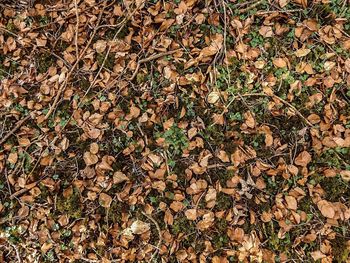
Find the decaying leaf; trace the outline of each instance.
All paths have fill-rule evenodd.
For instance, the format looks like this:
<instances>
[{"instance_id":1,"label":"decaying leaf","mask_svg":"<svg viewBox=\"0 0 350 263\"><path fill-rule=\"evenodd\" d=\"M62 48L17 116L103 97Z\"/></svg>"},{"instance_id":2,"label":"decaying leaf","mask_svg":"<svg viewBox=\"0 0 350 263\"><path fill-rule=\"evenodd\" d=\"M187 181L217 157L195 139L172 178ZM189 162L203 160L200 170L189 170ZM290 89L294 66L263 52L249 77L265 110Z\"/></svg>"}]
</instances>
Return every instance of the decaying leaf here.
<instances>
[{"instance_id":1,"label":"decaying leaf","mask_svg":"<svg viewBox=\"0 0 350 263\"><path fill-rule=\"evenodd\" d=\"M130 231L131 230L133 234L140 235L150 230L150 226L149 224L139 220L135 220L130 227Z\"/></svg>"},{"instance_id":2,"label":"decaying leaf","mask_svg":"<svg viewBox=\"0 0 350 263\"><path fill-rule=\"evenodd\" d=\"M101 193L99 196L99 201L100 205L106 208L110 208L111 202L112 204L112 200L111 196L107 195L109 194Z\"/></svg>"}]
</instances>

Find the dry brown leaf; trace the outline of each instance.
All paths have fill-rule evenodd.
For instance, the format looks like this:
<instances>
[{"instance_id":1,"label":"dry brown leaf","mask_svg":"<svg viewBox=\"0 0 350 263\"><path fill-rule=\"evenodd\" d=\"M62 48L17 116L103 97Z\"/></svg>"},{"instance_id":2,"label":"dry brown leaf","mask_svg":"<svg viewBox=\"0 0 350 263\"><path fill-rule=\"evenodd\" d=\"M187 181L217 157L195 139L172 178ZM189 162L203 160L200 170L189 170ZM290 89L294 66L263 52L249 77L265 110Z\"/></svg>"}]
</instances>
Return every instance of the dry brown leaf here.
<instances>
[{"instance_id":1,"label":"dry brown leaf","mask_svg":"<svg viewBox=\"0 0 350 263\"><path fill-rule=\"evenodd\" d=\"M273 30L271 26L262 26L259 30L259 32L262 36L266 38L271 37L275 34L274 33Z\"/></svg>"},{"instance_id":2,"label":"dry brown leaf","mask_svg":"<svg viewBox=\"0 0 350 263\"><path fill-rule=\"evenodd\" d=\"M112 202L112 200L111 196L107 195L109 194L101 193L99 197L99 202L101 206L105 208L109 208Z\"/></svg>"},{"instance_id":3,"label":"dry brown leaf","mask_svg":"<svg viewBox=\"0 0 350 263\"><path fill-rule=\"evenodd\" d=\"M98 161L98 157L94 154L93 154L90 152L85 152L83 156L84 161L87 166L93 165L97 163Z\"/></svg>"},{"instance_id":4,"label":"dry brown leaf","mask_svg":"<svg viewBox=\"0 0 350 263\"><path fill-rule=\"evenodd\" d=\"M306 151L301 152L298 156L297 156L295 160L295 164L301 166L305 167L310 163L312 159L310 154Z\"/></svg>"},{"instance_id":5,"label":"dry brown leaf","mask_svg":"<svg viewBox=\"0 0 350 263\"><path fill-rule=\"evenodd\" d=\"M297 208L297 201L295 197L291 196L287 195L289 196L285 196L285 199L287 204L287 208L289 209L296 210Z\"/></svg>"},{"instance_id":6,"label":"dry brown leaf","mask_svg":"<svg viewBox=\"0 0 350 263\"><path fill-rule=\"evenodd\" d=\"M195 209L189 209L185 211L185 215L188 220L192 220L193 221L197 219L197 210Z\"/></svg>"},{"instance_id":7,"label":"dry brown leaf","mask_svg":"<svg viewBox=\"0 0 350 263\"><path fill-rule=\"evenodd\" d=\"M13 152L9 154L7 161L12 164L13 164L13 165L17 163L18 157L18 156L17 152Z\"/></svg>"},{"instance_id":8,"label":"dry brown leaf","mask_svg":"<svg viewBox=\"0 0 350 263\"><path fill-rule=\"evenodd\" d=\"M344 170L340 171L340 174L343 180L349 182L350 182L350 171L348 170Z\"/></svg>"},{"instance_id":9,"label":"dry brown leaf","mask_svg":"<svg viewBox=\"0 0 350 263\"><path fill-rule=\"evenodd\" d=\"M303 49L298 49L295 53L296 56L299 57L303 57L307 55L311 52L311 50L306 48L301 48Z\"/></svg>"},{"instance_id":10,"label":"dry brown leaf","mask_svg":"<svg viewBox=\"0 0 350 263\"><path fill-rule=\"evenodd\" d=\"M334 218L335 214L335 210L332 204L332 203L329 202L325 200L322 200L317 203L317 206L323 216L330 219Z\"/></svg>"},{"instance_id":11,"label":"dry brown leaf","mask_svg":"<svg viewBox=\"0 0 350 263\"><path fill-rule=\"evenodd\" d=\"M118 184L124 182L124 181L128 181L129 179L125 174L119 171L116 171L113 175L113 182L114 184Z\"/></svg>"},{"instance_id":12,"label":"dry brown leaf","mask_svg":"<svg viewBox=\"0 0 350 263\"><path fill-rule=\"evenodd\" d=\"M273 61L273 63L276 67L281 68L287 67L287 65L286 61L282 58L275 58Z\"/></svg>"},{"instance_id":13,"label":"dry brown leaf","mask_svg":"<svg viewBox=\"0 0 350 263\"><path fill-rule=\"evenodd\" d=\"M140 235L150 230L150 224L144 222L139 220L135 220L130 227L130 231L131 230L133 234Z\"/></svg>"},{"instance_id":14,"label":"dry brown leaf","mask_svg":"<svg viewBox=\"0 0 350 263\"><path fill-rule=\"evenodd\" d=\"M215 91L211 92L208 96L208 102L212 104L216 103L219 99L220 97L220 93L218 92Z\"/></svg>"}]
</instances>

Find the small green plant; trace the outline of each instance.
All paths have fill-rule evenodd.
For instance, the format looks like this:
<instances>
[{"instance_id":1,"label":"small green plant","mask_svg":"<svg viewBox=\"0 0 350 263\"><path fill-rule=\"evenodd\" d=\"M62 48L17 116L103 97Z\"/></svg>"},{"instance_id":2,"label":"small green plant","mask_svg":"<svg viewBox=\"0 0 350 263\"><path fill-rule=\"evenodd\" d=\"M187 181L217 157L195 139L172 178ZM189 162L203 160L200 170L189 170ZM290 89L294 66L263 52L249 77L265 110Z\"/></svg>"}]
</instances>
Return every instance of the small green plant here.
<instances>
[{"instance_id":1,"label":"small green plant","mask_svg":"<svg viewBox=\"0 0 350 263\"><path fill-rule=\"evenodd\" d=\"M164 138L169 152L173 155L178 155L182 153L184 149L188 148L188 140L183 130L178 127L179 126L173 125L171 128L159 136L160 137Z\"/></svg>"}]
</instances>

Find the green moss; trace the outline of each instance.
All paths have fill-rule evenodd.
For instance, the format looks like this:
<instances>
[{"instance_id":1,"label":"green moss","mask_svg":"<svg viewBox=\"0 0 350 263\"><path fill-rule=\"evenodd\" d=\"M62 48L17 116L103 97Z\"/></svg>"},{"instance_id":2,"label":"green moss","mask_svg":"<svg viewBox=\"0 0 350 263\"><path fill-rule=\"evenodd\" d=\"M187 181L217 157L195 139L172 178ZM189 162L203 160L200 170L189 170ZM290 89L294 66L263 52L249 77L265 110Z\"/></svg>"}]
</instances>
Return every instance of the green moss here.
<instances>
[{"instance_id":1,"label":"green moss","mask_svg":"<svg viewBox=\"0 0 350 263\"><path fill-rule=\"evenodd\" d=\"M325 199L334 202L339 201L340 198L346 196L350 196L350 189L347 183L343 181L341 177L337 176L338 177L331 177L325 178L321 181L320 185L324 190L326 194L326 195Z\"/></svg>"},{"instance_id":2,"label":"green moss","mask_svg":"<svg viewBox=\"0 0 350 263\"><path fill-rule=\"evenodd\" d=\"M67 198L66 198L61 195L57 200L57 211L61 213L62 214L64 213L68 215L73 218L80 218L82 215L82 210L81 205L80 194L78 190L74 189L72 195Z\"/></svg>"},{"instance_id":3,"label":"green moss","mask_svg":"<svg viewBox=\"0 0 350 263\"><path fill-rule=\"evenodd\" d=\"M106 68L110 70L114 70L113 69L115 63L115 59L113 55L109 53L105 61L106 53L101 53L103 54L98 53L96 58L99 66L102 66L103 62L105 59L104 68Z\"/></svg>"},{"instance_id":4,"label":"green moss","mask_svg":"<svg viewBox=\"0 0 350 263\"><path fill-rule=\"evenodd\" d=\"M54 65L55 61L56 61L54 57L49 53L45 53L41 55L38 55L37 62L36 60L38 72L44 74L42 73L46 73L49 68Z\"/></svg>"},{"instance_id":5,"label":"green moss","mask_svg":"<svg viewBox=\"0 0 350 263\"><path fill-rule=\"evenodd\" d=\"M349 259L350 255L350 250L348 246L347 247L347 242L348 240L346 238L337 236L331 243L332 245L332 253L334 257L334 262L343 263L348 262L347 260Z\"/></svg>"},{"instance_id":6,"label":"green moss","mask_svg":"<svg viewBox=\"0 0 350 263\"><path fill-rule=\"evenodd\" d=\"M174 235L178 235L180 233L189 234L196 231L196 228L193 222L188 220L187 219L184 215L181 215L174 220L173 224L170 229L171 229L171 231Z\"/></svg>"},{"instance_id":7,"label":"green moss","mask_svg":"<svg viewBox=\"0 0 350 263\"><path fill-rule=\"evenodd\" d=\"M218 192L216 203L215 209L220 210L226 210L233 206L233 202L232 197L224 193L220 192L219 194Z\"/></svg>"}]
</instances>

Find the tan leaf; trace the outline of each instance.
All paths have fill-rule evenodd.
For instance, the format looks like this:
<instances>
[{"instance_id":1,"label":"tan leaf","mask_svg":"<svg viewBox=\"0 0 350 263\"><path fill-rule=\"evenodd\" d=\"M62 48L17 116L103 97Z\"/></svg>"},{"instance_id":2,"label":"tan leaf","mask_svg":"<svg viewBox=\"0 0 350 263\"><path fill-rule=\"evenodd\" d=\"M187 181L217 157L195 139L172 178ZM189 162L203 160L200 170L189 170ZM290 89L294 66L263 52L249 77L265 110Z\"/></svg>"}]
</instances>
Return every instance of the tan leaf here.
<instances>
[{"instance_id":1,"label":"tan leaf","mask_svg":"<svg viewBox=\"0 0 350 263\"><path fill-rule=\"evenodd\" d=\"M245 124L250 128L254 128L256 124L255 121L255 120L251 112L249 111L245 113L244 114L245 120Z\"/></svg>"},{"instance_id":2,"label":"tan leaf","mask_svg":"<svg viewBox=\"0 0 350 263\"><path fill-rule=\"evenodd\" d=\"M30 140L27 138L22 138L18 139L18 141L19 145L24 147L30 145Z\"/></svg>"},{"instance_id":3,"label":"tan leaf","mask_svg":"<svg viewBox=\"0 0 350 263\"><path fill-rule=\"evenodd\" d=\"M112 202L112 200L111 196L107 195L109 194L101 193L99 197L99 202L102 207L109 208Z\"/></svg>"},{"instance_id":4,"label":"tan leaf","mask_svg":"<svg viewBox=\"0 0 350 263\"><path fill-rule=\"evenodd\" d=\"M349 182L350 180L350 171L348 170L342 170L340 173L341 176L343 180Z\"/></svg>"},{"instance_id":5,"label":"tan leaf","mask_svg":"<svg viewBox=\"0 0 350 263\"><path fill-rule=\"evenodd\" d=\"M94 142L95 143L91 143L90 146L90 152L93 154L97 154L99 150L99 148L98 144Z\"/></svg>"},{"instance_id":6,"label":"tan leaf","mask_svg":"<svg viewBox=\"0 0 350 263\"><path fill-rule=\"evenodd\" d=\"M266 38L271 37L275 34L274 33L273 30L271 26L262 26L259 30L259 32L262 36Z\"/></svg>"},{"instance_id":7,"label":"tan leaf","mask_svg":"<svg viewBox=\"0 0 350 263\"><path fill-rule=\"evenodd\" d=\"M196 220L197 218L197 210L195 209L189 209L185 211L185 215L188 220Z\"/></svg>"},{"instance_id":8,"label":"tan leaf","mask_svg":"<svg viewBox=\"0 0 350 263\"><path fill-rule=\"evenodd\" d=\"M321 259L326 258L326 257L327 256L320 251L318 250L310 253L314 261L317 261Z\"/></svg>"},{"instance_id":9,"label":"tan leaf","mask_svg":"<svg viewBox=\"0 0 350 263\"><path fill-rule=\"evenodd\" d=\"M96 155L89 152L85 152L83 158L86 165L88 166L96 164L98 161L98 157Z\"/></svg>"},{"instance_id":10,"label":"tan leaf","mask_svg":"<svg viewBox=\"0 0 350 263\"><path fill-rule=\"evenodd\" d=\"M129 179L125 174L119 171L118 171L114 173L113 176L113 182L114 184L118 184L124 182L124 181L128 181Z\"/></svg>"},{"instance_id":11,"label":"tan leaf","mask_svg":"<svg viewBox=\"0 0 350 263\"><path fill-rule=\"evenodd\" d=\"M8 159L7 159L9 163L13 164L17 164L16 163L18 159L18 155L17 152L13 152L9 154Z\"/></svg>"},{"instance_id":12,"label":"tan leaf","mask_svg":"<svg viewBox=\"0 0 350 263\"><path fill-rule=\"evenodd\" d=\"M305 167L310 163L312 159L310 154L306 151L301 152L298 156L297 156L295 160L295 164L301 166Z\"/></svg>"},{"instance_id":13,"label":"tan leaf","mask_svg":"<svg viewBox=\"0 0 350 263\"><path fill-rule=\"evenodd\" d=\"M296 210L297 208L297 201L295 197L291 196L287 195L289 196L285 196L285 201L286 199L287 206L289 209Z\"/></svg>"},{"instance_id":14,"label":"tan leaf","mask_svg":"<svg viewBox=\"0 0 350 263\"><path fill-rule=\"evenodd\" d=\"M220 93L218 92L214 92L216 91L212 92L208 95L208 102L212 104L216 103L219 99L220 97Z\"/></svg>"},{"instance_id":15,"label":"tan leaf","mask_svg":"<svg viewBox=\"0 0 350 263\"><path fill-rule=\"evenodd\" d=\"M318 208L323 216L329 218L334 218L335 214L335 210L332 204L329 202L325 200L322 200L317 203Z\"/></svg>"},{"instance_id":16,"label":"tan leaf","mask_svg":"<svg viewBox=\"0 0 350 263\"><path fill-rule=\"evenodd\" d=\"M130 231L131 230L133 234L140 235L150 230L150 226L149 224L139 220L134 221L130 227Z\"/></svg>"},{"instance_id":17,"label":"tan leaf","mask_svg":"<svg viewBox=\"0 0 350 263\"><path fill-rule=\"evenodd\" d=\"M197 129L198 128L194 127L188 130L188 138L191 140L197 133Z\"/></svg>"},{"instance_id":18,"label":"tan leaf","mask_svg":"<svg viewBox=\"0 0 350 263\"><path fill-rule=\"evenodd\" d=\"M281 68L287 67L287 65L286 61L282 58L275 58L273 61L273 63L276 67Z\"/></svg>"},{"instance_id":19,"label":"tan leaf","mask_svg":"<svg viewBox=\"0 0 350 263\"><path fill-rule=\"evenodd\" d=\"M311 50L306 48L304 49L303 47L302 49L298 49L295 53L296 56L299 57L303 57L307 55L311 52Z\"/></svg>"},{"instance_id":20,"label":"tan leaf","mask_svg":"<svg viewBox=\"0 0 350 263\"><path fill-rule=\"evenodd\" d=\"M95 44L95 48L97 53L102 53L106 50L107 44L108 43L104 40L98 40Z\"/></svg>"},{"instance_id":21,"label":"tan leaf","mask_svg":"<svg viewBox=\"0 0 350 263\"><path fill-rule=\"evenodd\" d=\"M222 162L230 162L229 156L228 155L225 151L221 150L220 150L217 156Z\"/></svg>"},{"instance_id":22,"label":"tan leaf","mask_svg":"<svg viewBox=\"0 0 350 263\"><path fill-rule=\"evenodd\" d=\"M288 6L289 0L279 0L278 2L281 8L284 8L287 4Z\"/></svg>"},{"instance_id":23,"label":"tan leaf","mask_svg":"<svg viewBox=\"0 0 350 263\"><path fill-rule=\"evenodd\" d=\"M264 62L266 61L261 60L257 60L259 61L254 62L254 66L258 69L263 69L266 63Z\"/></svg>"},{"instance_id":24,"label":"tan leaf","mask_svg":"<svg viewBox=\"0 0 350 263\"><path fill-rule=\"evenodd\" d=\"M324 68L326 71L330 71L332 69L336 66L336 63L332 61L326 61L324 64Z\"/></svg>"}]
</instances>

